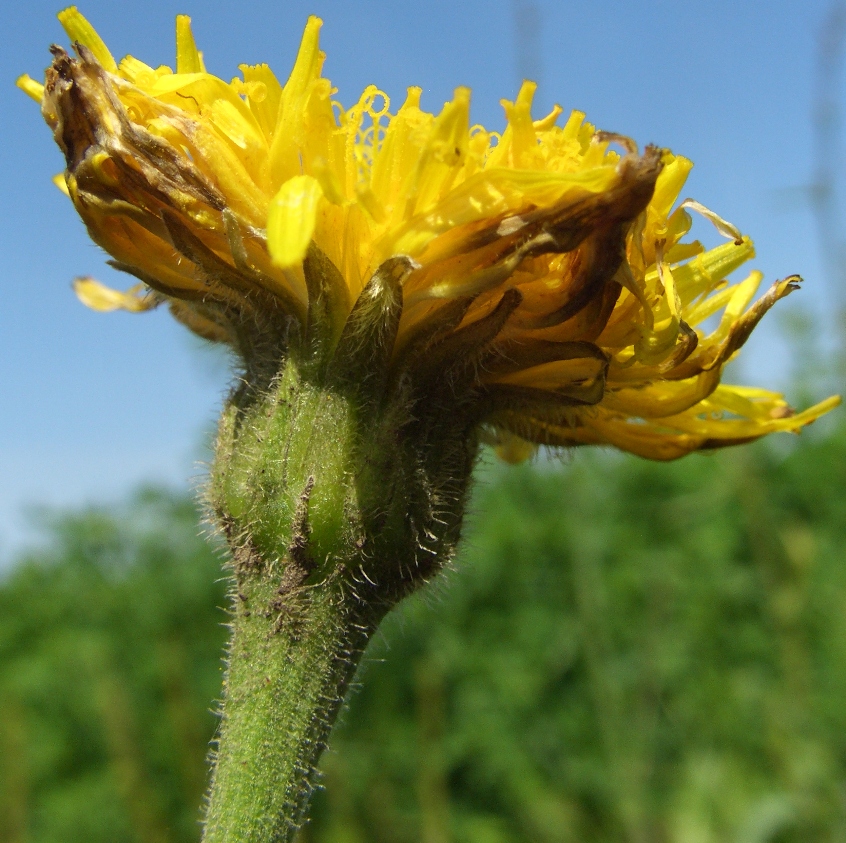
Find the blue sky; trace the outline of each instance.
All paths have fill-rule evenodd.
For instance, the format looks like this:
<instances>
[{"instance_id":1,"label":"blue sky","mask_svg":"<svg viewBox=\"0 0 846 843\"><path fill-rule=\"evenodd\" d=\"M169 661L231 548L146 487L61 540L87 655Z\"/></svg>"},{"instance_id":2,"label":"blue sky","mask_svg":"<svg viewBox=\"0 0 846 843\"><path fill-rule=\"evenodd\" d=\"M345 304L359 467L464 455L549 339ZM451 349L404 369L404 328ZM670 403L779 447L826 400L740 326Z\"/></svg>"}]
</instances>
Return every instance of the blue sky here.
<instances>
[{"instance_id":1,"label":"blue sky","mask_svg":"<svg viewBox=\"0 0 846 843\"><path fill-rule=\"evenodd\" d=\"M322 46L328 55L325 71L339 89L338 99L349 104L366 84L377 83L396 101L411 83L424 87L424 107L437 111L458 84L474 88L474 121L501 128L500 98L514 98L523 72L539 75L538 114L554 103L583 110L596 126L673 149L697 163L686 192L732 221L756 240L759 267L770 281L796 271L806 276L806 289L781 307L790 310L799 298L824 321L832 306L806 189L813 177L812 113L818 36L832 4L826 0L775 0L769 3L705 2L571 3L560 0L385 3L326 0L232 3L159 0L124 4L91 0L79 6L118 57L130 52L150 64L173 64L175 14L188 13L209 69L227 79L236 74L238 63L268 61L281 78L289 71L307 15L323 16ZM0 320L0 563L29 536L24 507L29 504L71 506L116 498L146 479L186 486L202 475L200 442L210 429L227 386L227 372L162 312L139 316L90 313L74 299L69 283L75 275L89 274L121 287L128 284L104 266L104 255L89 242L69 203L49 181L63 163L35 104L12 86L22 71L38 77L49 60L48 44L67 41L54 15L62 5L36 1L4 4L0 16L6 38L0 60L2 115L0 194L4 199ZM748 379L783 386L786 354L772 326L755 338L744 368ZM696 232L714 240L706 226Z\"/></svg>"}]
</instances>

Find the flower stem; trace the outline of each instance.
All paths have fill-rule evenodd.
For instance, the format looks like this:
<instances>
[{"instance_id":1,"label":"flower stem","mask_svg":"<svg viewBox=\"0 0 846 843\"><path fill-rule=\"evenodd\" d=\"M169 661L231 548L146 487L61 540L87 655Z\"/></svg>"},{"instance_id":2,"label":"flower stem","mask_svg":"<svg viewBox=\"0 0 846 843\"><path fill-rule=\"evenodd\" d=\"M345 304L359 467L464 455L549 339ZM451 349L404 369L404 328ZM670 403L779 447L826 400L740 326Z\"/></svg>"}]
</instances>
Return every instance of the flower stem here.
<instances>
[{"instance_id":1,"label":"flower stem","mask_svg":"<svg viewBox=\"0 0 846 843\"><path fill-rule=\"evenodd\" d=\"M281 618L253 608L278 600L278 583L257 576L248 595L240 592L232 629L223 718L205 828L204 843L286 843L292 840L304 818L315 782L315 768L352 677L375 624L340 589L325 583L290 596Z\"/></svg>"}]
</instances>

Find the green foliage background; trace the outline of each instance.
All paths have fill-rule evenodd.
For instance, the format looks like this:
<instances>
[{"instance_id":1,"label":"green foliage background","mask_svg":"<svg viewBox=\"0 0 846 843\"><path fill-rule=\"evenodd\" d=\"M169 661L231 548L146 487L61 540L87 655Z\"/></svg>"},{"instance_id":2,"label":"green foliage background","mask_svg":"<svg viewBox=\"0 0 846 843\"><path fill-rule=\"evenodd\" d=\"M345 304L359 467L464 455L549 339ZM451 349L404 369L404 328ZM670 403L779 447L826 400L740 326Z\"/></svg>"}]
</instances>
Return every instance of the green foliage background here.
<instances>
[{"instance_id":1,"label":"green foliage background","mask_svg":"<svg viewBox=\"0 0 846 843\"><path fill-rule=\"evenodd\" d=\"M846 567L841 550L846 542L846 426L824 436L809 430L793 448L780 441L663 466L603 453L580 453L569 463L485 468L464 550L452 573L390 616L368 652L357 688L324 758L325 779L302 843L724 843L810 843L846 840ZM218 559L197 533L197 514L188 499L146 490L125 508L72 514L54 521L46 547L30 553L0 585L0 840L12 843L165 843L198 840L207 748L215 727L212 703L220 688L226 597Z\"/></svg>"}]
</instances>

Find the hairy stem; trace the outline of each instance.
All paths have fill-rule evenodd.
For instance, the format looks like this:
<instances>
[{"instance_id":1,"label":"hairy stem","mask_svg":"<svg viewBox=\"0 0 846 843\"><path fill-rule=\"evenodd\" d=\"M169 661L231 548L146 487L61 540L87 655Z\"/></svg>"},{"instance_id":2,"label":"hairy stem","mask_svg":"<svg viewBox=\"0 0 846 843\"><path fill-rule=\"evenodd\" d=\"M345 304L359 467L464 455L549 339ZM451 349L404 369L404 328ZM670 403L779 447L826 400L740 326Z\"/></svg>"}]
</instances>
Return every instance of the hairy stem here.
<instances>
[{"instance_id":1,"label":"hairy stem","mask_svg":"<svg viewBox=\"0 0 846 843\"><path fill-rule=\"evenodd\" d=\"M364 617L360 607L335 583L326 583L280 598L278 583L258 576L238 594L225 688L225 705L205 828L204 843L288 843L302 824L315 782L315 768L347 689L377 619Z\"/></svg>"}]
</instances>

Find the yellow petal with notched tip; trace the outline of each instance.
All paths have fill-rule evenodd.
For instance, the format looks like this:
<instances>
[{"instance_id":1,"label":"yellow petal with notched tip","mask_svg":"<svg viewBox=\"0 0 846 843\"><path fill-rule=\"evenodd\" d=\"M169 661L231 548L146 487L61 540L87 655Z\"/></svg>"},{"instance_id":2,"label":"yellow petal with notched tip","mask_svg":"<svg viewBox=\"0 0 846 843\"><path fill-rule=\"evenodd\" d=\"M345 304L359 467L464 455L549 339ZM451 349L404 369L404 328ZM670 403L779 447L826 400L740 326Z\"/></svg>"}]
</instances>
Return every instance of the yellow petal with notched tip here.
<instances>
[{"instance_id":1,"label":"yellow petal with notched tip","mask_svg":"<svg viewBox=\"0 0 846 843\"><path fill-rule=\"evenodd\" d=\"M176 72L180 74L201 73L205 70L191 30L191 18L186 15L176 15L176 40L177 44L176 63Z\"/></svg>"},{"instance_id":2,"label":"yellow petal with notched tip","mask_svg":"<svg viewBox=\"0 0 846 843\"><path fill-rule=\"evenodd\" d=\"M72 42L78 42L89 49L105 70L112 73L116 73L118 69L117 64L109 50L94 28L74 5L58 13L58 18L65 31Z\"/></svg>"}]
</instances>

